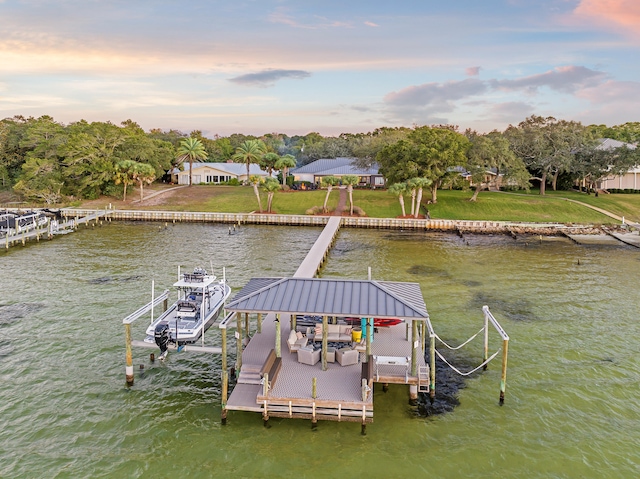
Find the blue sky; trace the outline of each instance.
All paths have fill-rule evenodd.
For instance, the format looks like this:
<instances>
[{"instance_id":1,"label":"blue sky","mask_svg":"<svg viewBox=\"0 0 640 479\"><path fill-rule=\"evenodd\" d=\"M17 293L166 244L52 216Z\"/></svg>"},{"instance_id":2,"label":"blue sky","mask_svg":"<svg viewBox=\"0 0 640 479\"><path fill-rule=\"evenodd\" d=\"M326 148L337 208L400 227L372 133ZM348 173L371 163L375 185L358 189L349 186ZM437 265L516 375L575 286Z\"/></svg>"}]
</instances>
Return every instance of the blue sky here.
<instances>
[{"instance_id":1,"label":"blue sky","mask_svg":"<svg viewBox=\"0 0 640 479\"><path fill-rule=\"evenodd\" d=\"M293 135L317 131L324 135L370 131L379 127L450 123L480 131L501 130L533 114L608 125L640 120L640 0L478 0L381 2L353 0L332 1L276 0L199 1L147 0L0 0L0 117L50 115L64 123L80 120L119 122L131 118L145 128L201 130L207 135L282 133Z\"/></svg>"}]
</instances>

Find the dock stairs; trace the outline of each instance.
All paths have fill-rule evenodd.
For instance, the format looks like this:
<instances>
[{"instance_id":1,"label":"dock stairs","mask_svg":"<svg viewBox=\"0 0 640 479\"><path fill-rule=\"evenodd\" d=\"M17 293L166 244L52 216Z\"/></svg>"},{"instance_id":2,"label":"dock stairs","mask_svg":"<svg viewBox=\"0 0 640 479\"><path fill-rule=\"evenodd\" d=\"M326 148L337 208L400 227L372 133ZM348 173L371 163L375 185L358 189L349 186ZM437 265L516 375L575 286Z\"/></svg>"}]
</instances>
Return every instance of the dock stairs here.
<instances>
[{"instance_id":1,"label":"dock stairs","mask_svg":"<svg viewBox=\"0 0 640 479\"><path fill-rule=\"evenodd\" d=\"M418 392L429 393L429 366L425 365L426 366L419 366L418 375Z\"/></svg>"},{"instance_id":2,"label":"dock stairs","mask_svg":"<svg viewBox=\"0 0 640 479\"><path fill-rule=\"evenodd\" d=\"M243 364L240 373L238 377L238 383L243 384L252 384L256 385L261 384L262 377L261 374L262 365L251 365Z\"/></svg>"}]
</instances>

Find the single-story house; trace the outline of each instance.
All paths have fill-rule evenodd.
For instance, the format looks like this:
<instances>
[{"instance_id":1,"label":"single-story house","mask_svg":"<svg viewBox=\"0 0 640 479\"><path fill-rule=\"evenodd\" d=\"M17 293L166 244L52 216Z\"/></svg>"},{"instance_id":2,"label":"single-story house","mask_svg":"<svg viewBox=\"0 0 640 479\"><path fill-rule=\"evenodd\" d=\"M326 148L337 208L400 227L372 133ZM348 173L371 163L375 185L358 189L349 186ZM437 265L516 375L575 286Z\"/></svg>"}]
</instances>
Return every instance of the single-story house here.
<instances>
[{"instance_id":1,"label":"single-story house","mask_svg":"<svg viewBox=\"0 0 640 479\"><path fill-rule=\"evenodd\" d=\"M385 187L385 180L378 170L378 165L374 163L370 168L360 168L354 165L355 158L350 158L340 157L333 159L319 159L313 162L298 168L292 169L289 173L294 176L294 181L305 181L313 183L320 183L323 176L333 176L339 178L348 175L354 175L359 177L359 186L381 187Z\"/></svg>"},{"instance_id":2,"label":"single-story house","mask_svg":"<svg viewBox=\"0 0 640 479\"><path fill-rule=\"evenodd\" d=\"M232 179L237 179L240 183L248 180L246 172L246 165L243 163L221 163L193 162L192 184L217 184L226 182ZM189 170L190 166L188 162L183 162L184 171L173 170L171 176L172 181L176 182L181 185L189 185ZM250 176L257 175L265 178L268 177L268 173L260 169L259 165L250 164Z\"/></svg>"},{"instance_id":3,"label":"single-story house","mask_svg":"<svg viewBox=\"0 0 640 479\"><path fill-rule=\"evenodd\" d=\"M623 175L614 175L604 178L597 184L597 188L602 190L613 189L631 189L636 190L640 189L640 165L637 165L630 169ZM636 145L631 144L611 139L603 139L597 149L611 149L625 146L630 149L635 149Z\"/></svg>"}]
</instances>

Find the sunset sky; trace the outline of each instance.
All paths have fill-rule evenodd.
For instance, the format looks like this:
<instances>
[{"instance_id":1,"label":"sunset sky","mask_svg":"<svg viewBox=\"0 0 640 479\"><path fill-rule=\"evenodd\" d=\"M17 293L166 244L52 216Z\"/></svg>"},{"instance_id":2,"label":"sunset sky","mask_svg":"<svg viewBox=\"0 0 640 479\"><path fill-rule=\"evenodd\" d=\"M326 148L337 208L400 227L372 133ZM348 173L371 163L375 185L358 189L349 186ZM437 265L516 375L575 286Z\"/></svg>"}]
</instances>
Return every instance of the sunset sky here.
<instances>
[{"instance_id":1,"label":"sunset sky","mask_svg":"<svg viewBox=\"0 0 640 479\"><path fill-rule=\"evenodd\" d=\"M206 136L279 132L294 135L316 131L324 135L370 131L378 127L451 123L481 131L502 130L532 114L611 125L640 120L640 0L405 0L398 2L367 0L239 0L235 1L143 0L0 0L0 118L20 115L36 117L47 114L64 123L80 120L117 122L131 118L145 128L202 130Z\"/></svg>"}]
</instances>

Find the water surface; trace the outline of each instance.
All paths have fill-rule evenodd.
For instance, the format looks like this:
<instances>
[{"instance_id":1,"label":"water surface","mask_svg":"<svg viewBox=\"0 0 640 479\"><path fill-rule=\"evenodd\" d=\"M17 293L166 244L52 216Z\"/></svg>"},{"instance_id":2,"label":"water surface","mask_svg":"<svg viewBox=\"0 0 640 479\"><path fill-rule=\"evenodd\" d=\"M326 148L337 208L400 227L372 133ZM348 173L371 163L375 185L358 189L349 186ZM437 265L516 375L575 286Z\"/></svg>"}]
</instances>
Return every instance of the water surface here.
<instances>
[{"instance_id":1,"label":"water surface","mask_svg":"<svg viewBox=\"0 0 640 479\"><path fill-rule=\"evenodd\" d=\"M263 428L259 414L229 412L229 425L220 426L220 358L198 355L171 355L164 364L148 362L148 351L134 350L135 384L130 390L124 386L124 330L120 320L149 299L152 278L159 292L175 280L178 263L184 268L212 264L218 274L223 265L236 292L250 277L292 275L321 230L316 228L244 227L233 236L224 225L110 223L50 241L0 252L0 477L341 477L348 475L376 477L568 477L639 477L640 469L639 328L638 323L640 252L630 247L581 247L564 240L515 241L507 237L465 237L397 231L341 230L322 275L365 279L370 265L375 279L419 282L435 329L444 340L459 344L482 327L481 305L488 304L511 338L505 406L498 407L500 368L496 361L485 372L468 379L458 394L460 404L452 413L424 418L408 405L408 388L393 385L387 393L375 386L375 421L361 437L359 424L322 422L314 433L308 421L272 418L270 430ZM463 367L478 363L482 354L480 338L452 356ZM491 351L501 346L497 334L491 334ZM145 325L143 319L133 329L141 335ZM144 376L139 375L138 364L146 365Z\"/></svg>"}]
</instances>

